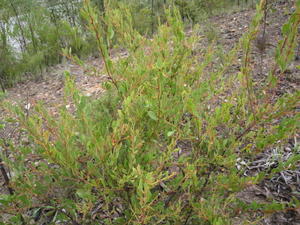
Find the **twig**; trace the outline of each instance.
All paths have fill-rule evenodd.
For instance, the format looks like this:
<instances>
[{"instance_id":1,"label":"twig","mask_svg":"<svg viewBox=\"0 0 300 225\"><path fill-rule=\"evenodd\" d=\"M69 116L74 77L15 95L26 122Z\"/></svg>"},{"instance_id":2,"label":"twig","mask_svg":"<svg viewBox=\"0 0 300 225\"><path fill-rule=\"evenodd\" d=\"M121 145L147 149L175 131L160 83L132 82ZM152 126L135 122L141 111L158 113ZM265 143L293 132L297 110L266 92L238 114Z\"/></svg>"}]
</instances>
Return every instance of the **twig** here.
<instances>
[{"instance_id":1,"label":"twig","mask_svg":"<svg viewBox=\"0 0 300 225\"><path fill-rule=\"evenodd\" d=\"M4 185L8 187L7 188L9 192L10 195L13 195L14 194L14 190L9 186L9 183L10 181L4 166L3 163L2 159L0 157L0 170L4 179Z\"/></svg>"}]
</instances>

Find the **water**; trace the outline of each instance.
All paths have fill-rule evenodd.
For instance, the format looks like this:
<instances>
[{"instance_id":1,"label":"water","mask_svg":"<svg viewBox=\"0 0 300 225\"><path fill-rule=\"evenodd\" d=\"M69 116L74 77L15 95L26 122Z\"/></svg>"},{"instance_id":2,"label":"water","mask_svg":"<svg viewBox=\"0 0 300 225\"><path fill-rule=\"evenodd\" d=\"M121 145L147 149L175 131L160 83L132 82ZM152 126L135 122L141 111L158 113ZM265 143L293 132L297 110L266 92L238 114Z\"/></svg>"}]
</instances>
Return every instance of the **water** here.
<instances>
[{"instance_id":1,"label":"water","mask_svg":"<svg viewBox=\"0 0 300 225\"><path fill-rule=\"evenodd\" d=\"M13 51L15 52L16 56L20 54L22 51L22 37L15 34L20 33L18 21L16 16L13 16L9 18L8 22L2 21L0 21L1 25L5 28L7 35L7 42L10 46ZM67 1L66 3L59 3L54 5L50 5L45 2L41 1L40 4L47 8L48 12L53 12L59 18L57 19L62 19L68 21L70 20L67 11L67 7L73 17L75 9L78 13L82 0L75 0L71 1ZM28 17L28 15L19 15L18 17L22 27L24 27L24 29L28 29L27 27L27 23L26 21ZM77 12L77 16L75 13L76 20L78 20L79 16ZM30 40L26 39L26 43L30 43ZM49 17L48 20L50 19Z\"/></svg>"}]
</instances>

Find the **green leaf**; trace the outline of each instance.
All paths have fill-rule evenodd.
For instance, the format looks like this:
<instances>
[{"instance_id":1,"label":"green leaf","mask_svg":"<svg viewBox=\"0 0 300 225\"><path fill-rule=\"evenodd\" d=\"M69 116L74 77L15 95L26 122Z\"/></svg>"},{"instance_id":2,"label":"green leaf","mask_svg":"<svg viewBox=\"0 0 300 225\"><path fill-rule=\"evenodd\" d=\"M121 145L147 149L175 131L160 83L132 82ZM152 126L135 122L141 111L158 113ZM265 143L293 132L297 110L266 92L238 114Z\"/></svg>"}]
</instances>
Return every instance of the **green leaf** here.
<instances>
[{"instance_id":1,"label":"green leaf","mask_svg":"<svg viewBox=\"0 0 300 225\"><path fill-rule=\"evenodd\" d=\"M38 207L40 208L35 209L32 214L33 219L34 218L37 217L37 216L43 208L42 207Z\"/></svg>"},{"instance_id":2,"label":"green leaf","mask_svg":"<svg viewBox=\"0 0 300 225\"><path fill-rule=\"evenodd\" d=\"M156 115L153 111L148 111L148 115L152 120L157 121L158 119Z\"/></svg>"},{"instance_id":3,"label":"green leaf","mask_svg":"<svg viewBox=\"0 0 300 225\"><path fill-rule=\"evenodd\" d=\"M288 34L290 30L291 24L287 23L288 24L284 24L282 28L282 31L283 35L287 35Z\"/></svg>"},{"instance_id":4,"label":"green leaf","mask_svg":"<svg viewBox=\"0 0 300 225\"><path fill-rule=\"evenodd\" d=\"M168 137L170 137L177 131L175 130L171 131L170 130L167 134Z\"/></svg>"},{"instance_id":5,"label":"green leaf","mask_svg":"<svg viewBox=\"0 0 300 225\"><path fill-rule=\"evenodd\" d=\"M287 64L283 58L282 57L278 57L277 60L278 66L279 64L280 69L282 72L286 70Z\"/></svg>"},{"instance_id":6,"label":"green leaf","mask_svg":"<svg viewBox=\"0 0 300 225\"><path fill-rule=\"evenodd\" d=\"M4 120L9 123L13 123L18 122L15 118L8 118Z\"/></svg>"},{"instance_id":7,"label":"green leaf","mask_svg":"<svg viewBox=\"0 0 300 225\"><path fill-rule=\"evenodd\" d=\"M78 189L76 193L80 198L85 199L89 199L91 195L90 191L86 189L79 189L79 191Z\"/></svg>"},{"instance_id":8,"label":"green leaf","mask_svg":"<svg viewBox=\"0 0 300 225\"><path fill-rule=\"evenodd\" d=\"M108 28L109 39L112 40L114 36L115 32L114 34L114 31L111 26Z\"/></svg>"}]
</instances>

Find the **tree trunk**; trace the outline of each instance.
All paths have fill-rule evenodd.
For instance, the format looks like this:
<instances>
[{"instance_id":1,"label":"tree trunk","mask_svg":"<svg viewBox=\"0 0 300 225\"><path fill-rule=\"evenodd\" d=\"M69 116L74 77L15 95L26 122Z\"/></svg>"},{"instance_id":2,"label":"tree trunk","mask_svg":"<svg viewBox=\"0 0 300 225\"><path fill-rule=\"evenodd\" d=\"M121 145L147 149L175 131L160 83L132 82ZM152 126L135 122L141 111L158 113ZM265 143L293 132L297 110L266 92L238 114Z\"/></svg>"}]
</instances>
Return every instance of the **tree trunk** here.
<instances>
[{"instance_id":1,"label":"tree trunk","mask_svg":"<svg viewBox=\"0 0 300 225\"><path fill-rule=\"evenodd\" d=\"M154 0L151 0L151 19L152 23L151 21L151 26L152 36L154 33Z\"/></svg>"},{"instance_id":2,"label":"tree trunk","mask_svg":"<svg viewBox=\"0 0 300 225\"><path fill-rule=\"evenodd\" d=\"M21 41L22 39L21 44L22 42L21 46L21 50L24 52L27 47L26 39L25 37L25 33L21 24L21 22L19 18L19 15L15 6L12 1L14 0L10 0L9 2L14 12L16 19L18 25L21 33Z\"/></svg>"}]
</instances>

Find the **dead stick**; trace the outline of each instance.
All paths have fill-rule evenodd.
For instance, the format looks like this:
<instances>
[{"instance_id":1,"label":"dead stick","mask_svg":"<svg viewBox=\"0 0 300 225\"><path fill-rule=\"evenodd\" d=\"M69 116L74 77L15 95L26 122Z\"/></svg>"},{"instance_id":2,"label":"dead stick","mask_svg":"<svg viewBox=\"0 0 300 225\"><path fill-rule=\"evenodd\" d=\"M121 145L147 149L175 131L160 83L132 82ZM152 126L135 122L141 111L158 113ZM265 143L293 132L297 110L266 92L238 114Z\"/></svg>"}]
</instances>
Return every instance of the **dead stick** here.
<instances>
[{"instance_id":1,"label":"dead stick","mask_svg":"<svg viewBox=\"0 0 300 225\"><path fill-rule=\"evenodd\" d=\"M7 186L8 190L10 195L13 195L14 194L14 190L9 186L9 183L10 181L4 166L3 163L2 159L0 157L0 170L4 179L4 185Z\"/></svg>"}]
</instances>

